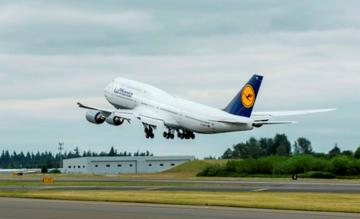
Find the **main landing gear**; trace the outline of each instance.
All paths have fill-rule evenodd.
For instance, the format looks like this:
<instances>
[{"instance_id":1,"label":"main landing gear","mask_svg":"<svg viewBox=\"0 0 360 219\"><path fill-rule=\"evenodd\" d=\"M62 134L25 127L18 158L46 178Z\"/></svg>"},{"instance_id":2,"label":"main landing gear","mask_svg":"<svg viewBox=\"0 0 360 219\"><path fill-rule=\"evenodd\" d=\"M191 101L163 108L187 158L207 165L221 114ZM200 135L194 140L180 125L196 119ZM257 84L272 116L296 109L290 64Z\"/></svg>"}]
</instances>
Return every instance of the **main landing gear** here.
<instances>
[{"instance_id":1,"label":"main landing gear","mask_svg":"<svg viewBox=\"0 0 360 219\"><path fill-rule=\"evenodd\" d=\"M195 134L193 132L180 129L178 130L176 130L177 132L177 137L181 139L195 139ZM163 133L163 137L167 139L173 139L175 138L175 130L171 129L169 127L168 131Z\"/></svg>"},{"instance_id":2,"label":"main landing gear","mask_svg":"<svg viewBox=\"0 0 360 219\"><path fill-rule=\"evenodd\" d=\"M195 134L193 132L185 130L181 130L181 131L179 130L177 134L177 136L181 139L195 139Z\"/></svg>"},{"instance_id":3,"label":"main landing gear","mask_svg":"<svg viewBox=\"0 0 360 219\"><path fill-rule=\"evenodd\" d=\"M174 130L170 129L168 129L168 132L164 132L163 135L164 138L169 139L174 139L175 135L174 134Z\"/></svg>"},{"instance_id":4,"label":"main landing gear","mask_svg":"<svg viewBox=\"0 0 360 219\"><path fill-rule=\"evenodd\" d=\"M154 137L154 129L157 127L145 124L143 124L144 126L145 137L148 138L149 138L153 139Z\"/></svg>"},{"instance_id":5,"label":"main landing gear","mask_svg":"<svg viewBox=\"0 0 360 219\"><path fill-rule=\"evenodd\" d=\"M174 139L175 137L175 132L177 132L177 137L181 139L195 139L195 134L191 131L180 129L176 129L168 128L168 131L166 131L163 133L163 137L167 139ZM151 125L144 123L143 122L144 127L145 137L149 139L149 138L152 139L155 137L154 132L154 131L156 128L156 126Z\"/></svg>"}]
</instances>

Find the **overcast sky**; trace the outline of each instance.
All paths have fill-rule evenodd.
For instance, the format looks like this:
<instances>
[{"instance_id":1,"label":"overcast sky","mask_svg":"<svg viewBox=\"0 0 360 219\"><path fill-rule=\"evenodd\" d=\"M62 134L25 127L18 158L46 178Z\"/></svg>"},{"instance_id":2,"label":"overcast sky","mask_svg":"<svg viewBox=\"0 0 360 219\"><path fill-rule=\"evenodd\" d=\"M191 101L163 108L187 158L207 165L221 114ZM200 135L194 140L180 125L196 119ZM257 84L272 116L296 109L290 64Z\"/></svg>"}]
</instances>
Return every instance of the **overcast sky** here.
<instances>
[{"instance_id":1,"label":"overcast sky","mask_svg":"<svg viewBox=\"0 0 360 219\"><path fill-rule=\"evenodd\" d=\"M0 149L31 151L44 150L56 151L57 142L64 141L66 150L72 150L76 145L82 150L108 151L111 145L122 151L150 150L157 155L173 155L220 156L226 148L250 137L272 137L277 133L286 133L292 141L301 136L308 137L313 143L314 150L328 152L337 142L342 149L354 150L360 143L360 87L360 12L360 1L320 1L225 1L197 0L167 1L32 1L0 1ZM109 106L103 97L104 86L114 78L120 76L151 84L178 96L220 108L227 104L254 72L265 76L254 110L286 110L336 107L338 111L324 114L286 118L299 121L300 124L265 127L253 131L211 135L198 135L195 141L164 140L159 130L155 140L145 140L142 126L138 123L116 127L107 125L95 126L84 120L85 111L76 107L77 101L100 106Z\"/></svg>"}]
</instances>

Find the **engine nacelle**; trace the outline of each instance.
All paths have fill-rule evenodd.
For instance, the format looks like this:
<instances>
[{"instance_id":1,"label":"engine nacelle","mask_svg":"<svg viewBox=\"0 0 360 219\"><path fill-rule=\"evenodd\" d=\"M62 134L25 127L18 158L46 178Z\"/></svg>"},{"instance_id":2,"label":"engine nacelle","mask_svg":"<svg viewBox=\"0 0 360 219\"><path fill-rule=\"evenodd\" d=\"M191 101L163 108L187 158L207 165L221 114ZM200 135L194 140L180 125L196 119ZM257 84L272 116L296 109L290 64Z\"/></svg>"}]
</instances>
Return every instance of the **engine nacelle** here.
<instances>
[{"instance_id":1,"label":"engine nacelle","mask_svg":"<svg viewBox=\"0 0 360 219\"><path fill-rule=\"evenodd\" d=\"M109 124L116 126L119 126L123 124L124 121L125 120L120 117L113 114L112 114L106 118L106 122Z\"/></svg>"},{"instance_id":2,"label":"engine nacelle","mask_svg":"<svg viewBox=\"0 0 360 219\"><path fill-rule=\"evenodd\" d=\"M105 122L106 118L100 111L93 110L89 110L86 114L86 117L87 121L88 121L95 124L101 124Z\"/></svg>"},{"instance_id":3,"label":"engine nacelle","mask_svg":"<svg viewBox=\"0 0 360 219\"><path fill-rule=\"evenodd\" d=\"M253 124L253 127L258 128L262 127L264 125L260 124Z\"/></svg>"}]
</instances>

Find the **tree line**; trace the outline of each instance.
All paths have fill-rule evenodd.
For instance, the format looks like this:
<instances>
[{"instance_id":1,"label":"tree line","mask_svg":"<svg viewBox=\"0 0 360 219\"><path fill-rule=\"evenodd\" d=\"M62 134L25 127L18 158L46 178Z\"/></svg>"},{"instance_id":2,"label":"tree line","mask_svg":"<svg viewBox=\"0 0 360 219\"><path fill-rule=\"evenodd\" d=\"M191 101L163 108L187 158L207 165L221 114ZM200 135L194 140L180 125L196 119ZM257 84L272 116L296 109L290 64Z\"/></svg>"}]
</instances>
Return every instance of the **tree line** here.
<instances>
[{"instance_id":1,"label":"tree line","mask_svg":"<svg viewBox=\"0 0 360 219\"><path fill-rule=\"evenodd\" d=\"M308 178L341 178L343 177L360 178L360 160L348 155L337 155L331 158L323 157L316 157L313 155L297 155L285 157L273 155L272 156L257 158L249 158L228 160L226 163L209 165L200 172L197 176L229 176L233 177L244 176L287 176L297 174L301 177Z\"/></svg>"},{"instance_id":2,"label":"tree line","mask_svg":"<svg viewBox=\"0 0 360 219\"><path fill-rule=\"evenodd\" d=\"M221 158L224 159L251 158L257 158L269 156L282 156L299 155L304 154L313 155L317 157L334 157L340 155L352 156L356 158L360 158L360 146L355 151L347 150L342 151L337 144L327 153L319 153L313 151L312 144L310 140L304 137L298 138L292 145L288 138L285 134L277 134L272 138L263 138L257 139L253 137L246 141L232 146L232 148L228 148L224 153Z\"/></svg>"},{"instance_id":3,"label":"tree line","mask_svg":"<svg viewBox=\"0 0 360 219\"><path fill-rule=\"evenodd\" d=\"M85 151L81 153L77 146L73 151L67 151L61 154L57 153L47 152L35 152L37 153L29 152L26 153L22 152L19 153L14 151L10 152L7 150L3 150L0 155L0 168L7 169L12 168L16 169L21 168L44 168L42 167L51 168L59 168L60 160L65 159L75 158L82 157L90 157L113 156L153 156L153 153L147 151L143 152L137 151L133 153L125 151L119 152L112 146L109 152L101 152Z\"/></svg>"},{"instance_id":4,"label":"tree line","mask_svg":"<svg viewBox=\"0 0 360 219\"><path fill-rule=\"evenodd\" d=\"M327 153L318 153L313 151L311 141L303 137L298 138L292 145L285 134L278 134L273 138L251 138L245 142L234 145L225 151L221 158L229 160L222 164L217 164L211 165L202 170L197 176L249 176L290 175L298 174L302 177L315 178L360 177L360 146L355 151L347 150L342 151L337 144Z\"/></svg>"}]
</instances>

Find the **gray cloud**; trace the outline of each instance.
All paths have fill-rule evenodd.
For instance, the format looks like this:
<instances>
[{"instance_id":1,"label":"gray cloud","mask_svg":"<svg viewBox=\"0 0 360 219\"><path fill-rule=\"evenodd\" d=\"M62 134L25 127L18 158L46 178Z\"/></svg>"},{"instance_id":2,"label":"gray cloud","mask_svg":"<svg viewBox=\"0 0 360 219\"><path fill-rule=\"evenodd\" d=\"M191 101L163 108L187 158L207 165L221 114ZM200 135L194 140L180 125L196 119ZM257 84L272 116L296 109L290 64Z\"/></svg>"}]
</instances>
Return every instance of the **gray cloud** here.
<instances>
[{"instance_id":1,"label":"gray cloud","mask_svg":"<svg viewBox=\"0 0 360 219\"><path fill-rule=\"evenodd\" d=\"M44 1L27 2L29 1L16 2L12 1L2 7L0 21L1 26L0 35L2 41L0 51L14 53L48 54L102 53L138 55L136 54L187 54L196 52L205 53L210 51L217 52L218 40L223 40L231 37L230 48L224 48L231 51L238 48L234 45L245 46L253 38L260 38L258 43L262 43L261 35L264 38L271 37L275 33L286 33L348 29L358 29L360 24L356 9L359 1L349 1L347 5L342 1L335 1L331 4L327 1L308 2L278 1L229 1L225 3L221 1L200 1L196 3L192 1L170 2L166 1L138 2L110 1L106 3L89 4L84 2L63 1L57 4ZM204 46L203 41L209 43Z\"/></svg>"}]
</instances>

